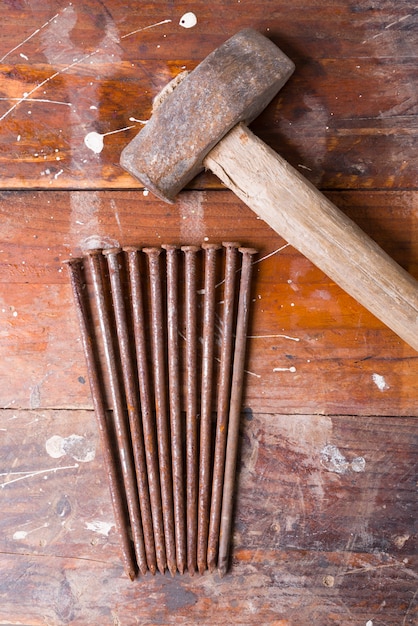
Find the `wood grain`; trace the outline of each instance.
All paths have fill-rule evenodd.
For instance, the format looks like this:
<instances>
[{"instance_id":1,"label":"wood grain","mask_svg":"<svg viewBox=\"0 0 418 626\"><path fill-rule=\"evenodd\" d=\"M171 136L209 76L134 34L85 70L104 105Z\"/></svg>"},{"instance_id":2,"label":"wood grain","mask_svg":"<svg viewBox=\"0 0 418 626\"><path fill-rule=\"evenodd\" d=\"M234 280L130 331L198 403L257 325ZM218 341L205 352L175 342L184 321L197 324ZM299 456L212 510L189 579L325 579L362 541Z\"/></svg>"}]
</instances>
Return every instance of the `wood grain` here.
<instances>
[{"instance_id":1,"label":"wood grain","mask_svg":"<svg viewBox=\"0 0 418 626\"><path fill-rule=\"evenodd\" d=\"M192 69L210 52L243 27L253 27L270 37L297 65L292 78L251 129L308 178L417 279L418 269L416 8L408 0L315 2L272 0L177 3L86 0L76 4L61 0L4 0L0 36L0 455L1 462L0 517L0 623L32 626L166 624L267 624L275 626L410 625L417 623L416 471L418 378L416 354L261 221L210 174L200 175L172 208L147 196L119 166L120 152L142 125L150 116L153 97L184 68ZM227 577L146 577L131 584L123 574L84 361L63 260L94 246L176 243L200 244L206 236L210 242L235 239L261 250L254 274L253 304L242 420L242 444L231 570ZM102 136L104 149L96 154L83 142L90 131ZM195 12L197 25L187 30L178 23L187 11Z\"/></svg>"},{"instance_id":2,"label":"wood grain","mask_svg":"<svg viewBox=\"0 0 418 626\"><path fill-rule=\"evenodd\" d=\"M417 186L416 97L417 70L414 57L417 44L414 11L407 0L367 6L353 0L326 5L320 2L309 8L299 0L290 6L284 0L252 3L250 15L244 3L211 2L210 6L199 0L192 7L198 19L196 28L184 29L178 22L189 6L165 4L88 0L81 7L59 0L37 3L23 9L20 0L8 2L0 40L2 82L0 108L1 188L41 187L47 190L55 188L123 188L140 186L118 166L121 151L143 125L130 119L147 120L151 113L152 98L184 68L193 69L199 61L240 29L250 26L271 37L297 65L294 77L254 126L257 133L296 167L301 167L314 183L324 188L409 188ZM92 131L103 136L105 148L97 154L86 146L83 139ZM216 179L205 176L194 183L199 187L220 187ZM24 25L18 31L15 23Z\"/></svg>"},{"instance_id":3,"label":"wood grain","mask_svg":"<svg viewBox=\"0 0 418 626\"><path fill-rule=\"evenodd\" d=\"M5 194L0 202L3 231L0 293L3 328L0 345L4 356L0 364L1 378L8 383L0 386L1 405L19 408L91 408L84 359L78 337L78 328L63 260L93 245L159 245L164 242L198 244L207 236L211 242L235 238L260 250L254 274L253 314L251 322L245 398L245 405L256 411L263 411L395 415L414 415L418 395L416 353L334 284L308 261L290 247L228 191L212 194L188 192L182 194L178 204L171 207L135 192L53 192L46 197L40 192L13 193ZM408 269L416 270L415 237L417 226L413 194L366 192L360 203L355 193L344 195L343 208L369 232Z\"/></svg>"},{"instance_id":4,"label":"wood grain","mask_svg":"<svg viewBox=\"0 0 418 626\"><path fill-rule=\"evenodd\" d=\"M242 447L233 548L233 575L221 580L215 575L193 577L146 576L131 584L123 574L93 413L89 411L4 411L0 412L1 458L8 459L2 479L0 551L4 575L0 591L0 620L35 625L133 624L217 624L220 610L231 624L258 624L261 618L265 624L304 624L311 620L326 626L363 623L412 625L417 616L416 573L417 540L413 502L415 490L414 468L417 451L416 420L412 418L371 418L266 414L245 414L242 421ZM61 438L61 458L51 458L51 452L60 448L51 444L52 437Z\"/></svg>"}]
</instances>

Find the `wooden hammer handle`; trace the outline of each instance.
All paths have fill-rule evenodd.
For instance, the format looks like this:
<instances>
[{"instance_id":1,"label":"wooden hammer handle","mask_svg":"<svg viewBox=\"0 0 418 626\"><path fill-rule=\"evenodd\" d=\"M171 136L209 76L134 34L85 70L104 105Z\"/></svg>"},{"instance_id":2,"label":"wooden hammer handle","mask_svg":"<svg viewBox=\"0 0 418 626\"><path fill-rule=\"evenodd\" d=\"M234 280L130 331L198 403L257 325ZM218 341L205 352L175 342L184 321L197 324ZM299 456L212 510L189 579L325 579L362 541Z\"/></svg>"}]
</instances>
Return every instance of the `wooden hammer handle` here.
<instances>
[{"instance_id":1,"label":"wooden hammer handle","mask_svg":"<svg viewBox=\"0 0 418 626\"><path fill-rule=\"evenodd\" d=\"M214 173L246 204L289 243L302 253L333 280L416 350L418 350L418 282L392 259L366 234L296 170L254 135L246 126L238 124L205 156L204 165Z\"/></svg>"}]
</instances>

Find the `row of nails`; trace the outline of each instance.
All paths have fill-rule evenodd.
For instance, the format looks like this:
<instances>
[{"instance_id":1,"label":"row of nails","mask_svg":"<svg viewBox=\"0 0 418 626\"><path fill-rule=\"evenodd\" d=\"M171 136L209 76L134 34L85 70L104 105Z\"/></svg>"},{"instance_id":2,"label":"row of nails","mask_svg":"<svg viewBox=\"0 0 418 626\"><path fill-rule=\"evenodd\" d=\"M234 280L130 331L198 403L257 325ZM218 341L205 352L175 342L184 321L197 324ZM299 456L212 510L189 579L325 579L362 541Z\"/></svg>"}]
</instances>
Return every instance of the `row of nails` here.
<instances>
[{"instance_id":1,"label":"row of nails","mask_svg":"<svg viewBox=\"0 0 418 626\"><path fill-rule=\"evenodd\" d=\"M67 261L79 323L95 413L97 418L115 518L126 573L133 581L138 568L141 573L170 570L170 574L218 569L222 577L228 566L245 356L245 349L250 303L250 289L253 248L241 248L236 242L224 243L223 280L217 282L220 245L182 246L182 266L178 246L164 245L160 248L128 248L90 251L85 257ZM215 358L216 290L223 284L219 357ZM105 362L113 419L109 421L100 358ZM179 310L184 306L185 346L184 365L181 358ZM89 274L99 331L95 330L94 315L89 304L86 270ZM198 289L198 261L203 248L203 290ZM214 360L219 362L215 394ZM161 269L161 253L165 250L165 270ZM183 399L181 371L183 364L185 395ZM217 416L214 435L212 427L212 414ZM127 288L123 278L123 267L128 277ZM198 293L203 294L203 304L199 306ZM98 348L102 343L102 357Z\"/></svg>"}]
</instances>

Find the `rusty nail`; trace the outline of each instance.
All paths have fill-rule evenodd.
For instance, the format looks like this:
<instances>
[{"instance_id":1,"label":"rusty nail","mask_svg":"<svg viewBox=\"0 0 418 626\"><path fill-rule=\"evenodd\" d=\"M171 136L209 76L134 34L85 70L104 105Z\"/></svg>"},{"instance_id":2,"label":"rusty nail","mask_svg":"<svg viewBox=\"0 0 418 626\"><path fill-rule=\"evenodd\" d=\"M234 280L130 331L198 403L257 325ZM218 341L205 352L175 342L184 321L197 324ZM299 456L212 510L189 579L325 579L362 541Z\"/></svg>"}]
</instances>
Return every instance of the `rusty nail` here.
<instances>
[{"instance_id":1,"label":"rusty nail","mask_svg":"<svg viewBox=\"0 0 418 626\"><path fill-rule=\"evenodd\" d=\"M120 483L118 473L118 462L115 454L110 427L107 418L102 382L100 379L94 333L91 326L90 315L85 294L84 295L83 263L82 259L74 259L67 262L80 331L87 369L93 404L101 441L101 445L115 519L116 527L120 540L124 569L130 579L135 580L136 567L129 530L129 525L125 498Z\"/></svg>"},{"instance_id":2,"label":"rusty nail","mask_svg":"<svg viewBox=\"0 0 418 626\"><path fill-rule=\"evenodd\" d=\"M170 443L170 436L167 409L167 403L165 379L165 351L160 264L160 258L161 249L155 248L144 248L143 251L148 257L151 300L151 341L153 364L158 447L159 453L160 477L165 539L166 547L167 565L170 572L174 577L177 568L176 563L174 529L173 500Z\"/></svg>"},{"instance_id":3,"label":"rusty nail","mask_svg":"<svg viewBox=\"0 0 418 626\"><path fill-rule=\"evenodd\" d=\"M87 255L93 284L93 288L100 328L103 339L104 355L109 378L113 412L113 417L121 467L125 488L133 538L140 571L145 574L148 569L147 565L143 533L137 492L137 488L130 441L125 415L113 341L113 331L106 304L102 272L102 257L101 250L91 250Z\"/></svg>"},{"instance_id":4,"label":"rusty nail","mask_svg":"<svg viewBox=\"0 0 418 626\"><path fill-rule=\"evenodd\" d=\"M225 254L224 286L223 299L223 310L221 326L222 333L220 353L219 377L216 427L214 453L212 489L208 544L208 568L212 573L216 567L221 513L226 443L227 439L228 415L230 393L233 340L233 329L234 319L236 274L239 243L235 242L224 242Z\"/></svg>"},{"instance_id":5,"label":"rusty nail","mask_svg":"<svg viewBox=\"0 0 418 626\"><path fill-rule=\"evenodd\" d=\"M179 273L178 246L165 244L161 246L166 252L167 282L167 330L169 394L170 414L173 488L173 494L177 567L180 573L184 573L187 561L185 515L184 489L183 482L184 477L183 464L182 429L180 391L179 334L179 304L178 283Z\"/></svg>"},{"instance_id":6,"label":"rusty nail","mask_svg":"<svg viewBox=\"0 0 418 626\"><path fill-rule=\"evenodd\" d=\"M196 570L197 546L197 514L198 480L197 468L198 460L198 426L197 403L197 306L196 283L196 270L197 254L200 248L196 246L182 246L182 250L184 254L185 264L184 270L185 278L185 315L186 337L186 464L186 510L187 532L187 562L189 575L193 576Z\"/></svg>"},{"instance_id":7,"label":"rusty nail","mask_svg":"<svg viewBox=\"0 0 418 626\"><path fill-rule=\"evenodd\" d=\"M157 564L159 570L163 575L167 566L163 522L157 446L154 416L152 402L152 394L150 386L150 375L148 365L147 334L145 320L143 286L141 278L140 259L140 249L133 247L125 247L124 251L127 255L131 302L132 319L134 334L140 396L144 442L148 476Z\"/></svg>"},{"instance_id":8,"label":"rusty nail","mask_svg":"<svg viewBox=\"0 0 418 626\"><path fill-rule=\"evenodd\" d=\"M239 439L239 430L244 373L246 340L249 316L251 289L252 257L257 251L251 248L238 248L242 255L241 275L236 329L236 336L234 353L228 428L223 492L219 541L218 571L221 578L225 575L228 565L230 537L232 526L233 500L235 484L235 476Z\"/></svg>"},{"instance_id":9,"label":"rusty nail","mask_svg":"<svg viewBox=\"0 0 418 626\"><path fill-rule=\"evenodd\" d=\"M131 435L133 455L135 465L141 515L147 561L150 572L154 575L156 571L156 558L148 484L143 435L132 356L128 326L127 314L123 289L121 273L122 254L120 249L111 248L102 251L106 257L109 273L113 305L121 360L123 380L124 384Z\"/></svg>"},{"instance_id":10,"label":"rusty nail","mask_svg":"<svg viewBox=\"0 0 418 626\"><path fill-rule=\"evenodd\" d=\"M216 266L217 252L221 246L217 244L203 243L202 247L204 251L204 288L202 346L201 400L200 438L199 473L198 514L197 562L199 572L203 574L207 567L207 547L210 509L211 460L212 412L213 371L214 347Z\"/></svg>"}]
</instances>

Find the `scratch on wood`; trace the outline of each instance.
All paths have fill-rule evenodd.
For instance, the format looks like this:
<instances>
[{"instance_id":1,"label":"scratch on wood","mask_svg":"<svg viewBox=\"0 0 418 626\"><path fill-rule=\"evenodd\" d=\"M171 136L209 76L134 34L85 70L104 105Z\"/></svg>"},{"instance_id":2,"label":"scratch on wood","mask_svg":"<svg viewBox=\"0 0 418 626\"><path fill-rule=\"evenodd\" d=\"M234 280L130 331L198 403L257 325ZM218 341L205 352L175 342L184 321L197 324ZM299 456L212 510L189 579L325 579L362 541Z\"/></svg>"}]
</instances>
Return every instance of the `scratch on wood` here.
<instances>
[{"instance_id":1,"label":"scratch on wood","mask_svg":"<svg viewBox=\"0 0 418 626\"><path fill-rule=\"evenodd\" d=\"M289 246L291 245L288 242L277 249L266 255L265 256L255 260L253 263L253 265L255 265L271 257L280 252Z\"/></svg>"},{"instance_id":2,"label":"scratch on wood","mask_svg":"<svg viewBox=\"0 0 418 626\"><path fill-rule=\"evenodd\" d=\"M404 564L400 562L396 562L388 564L372 565L367 565L363 567L357 568L339 573L336 576L341 577L348 575L357 574L362 574L366 572L371 572L383 569L399 567L406 573L412 577L418 580L418 574L412 570L408 568L406 568Z\"/></svg>"},{"instance_id":3,"label":"scratch on wood","mask_svg":"<svg viewBox=\"0 0 418 626\"><path fill-rule=\"evenodd\" d=\"M300 341L300 338L290 336L283 334L273 334L269 335L247 335L247 339L259 339L278 338L282 338L293 341L298 342Z\"/></svg>"},{"instance_id":4,"label":"scratch on wood","mask_svg":"<svg viewBox=\"0 0 418 626\"><path fill-rule=\"evenodd\" d=\"M31 34L20 43L10 50L0 59L0 63L1 63L9 56L14 52L16 51L26 43L29 41L51 23L55 19L59 16L59 13L57 13L40 27L38 28ZM66 9L65 7L64 12Z\"/></svg>"},{"instance_id":5,"label":"scratch on wood","mask_svg":"<svg viewBox=\"0 0 418 626\"><path fill-rule=\"evenodd\" d=\"M249 375L253 376L257 378L261 378L261 375L258 374L250 371L249 370L245 370L245 373Z\"/></svg>"},{"instance_id":6,"label":"scratch on wood","mask_svg":"<svg viewBox=\"0 0 418 626\"><path fill-rule=\"evenodd\" d=\"M0 473L0 476L4 476L19 475L19 477L6 482L0 483L0 487L3 488L13 483L30 478L43 474L71 469L75 469L79 467L78 463L70 466L57 467L40 470L35 471L15 472L10 472Z\"/></svg>"},{"instance_id":7,"label":"scratch on wood","mask_svg":"<svg viewBox=\"0 0 418 626\"><path fill-rule=\"evenodd\" d=\"M83 62L87 60L99 52L96 50L91 53L81 58L76 60L62 69L58 70L40 83L36 85L33 89L26 93L11 107L0 117L0 121L2 121L11 113L22 103L28 100L30 96L46 84L51 81L58 76L64 73Z\"/></svg>"},{"instance_id":8,"label":"scratch on wood","mask_svg":"<svg viewBox=\"0 0 418 626\"><path fill-rule=\"evenodd\" d=\"M122 36L121 35L121 39L124 39L133 35L139 32L141 32L155 27L161 25L172 22L172 20L171 19L167 19L161 21L154 24L149 25L145 27L140 28L130 32Z\"/></svg>"},{"instance_id":9,"label":"scratch on wood","mask_svg":"<svg viewBox=\"0 0 418 626\"><path fill-rule=\"evenodd\" d=\"M375 35L362 41L362 45L368 42L376 39L382 36L382 35L386 33L384 32L392 28L402 22L406 20L414 15L413 13L410 13L392 22L385 26L383 30ZM415 11L418 7L418 5L414 7Z\"/></svg>"},{"instance_id":10,"label":"scratch on wood","mask_svg":"<svg viewBox=\"0 0 418 626\"><path fill-rule=\"evenodd\" d=\"M25 102L46 103L68 106L71 107L72 103L68 102L52 100L48 99L28 98L25 98ZM19 103L23 100L20 98L0 97L0 101L7 101L11 102L15 101Z\"/></svg>"}]
</instances>

